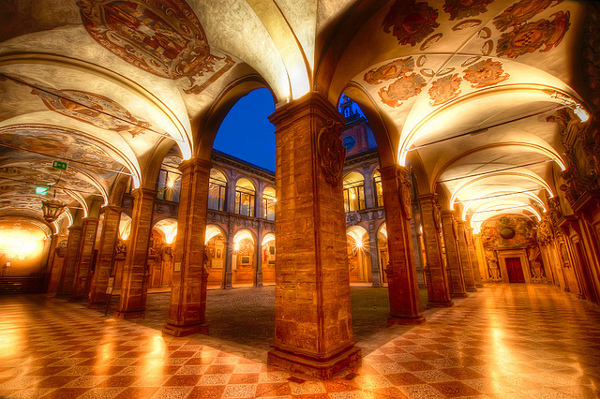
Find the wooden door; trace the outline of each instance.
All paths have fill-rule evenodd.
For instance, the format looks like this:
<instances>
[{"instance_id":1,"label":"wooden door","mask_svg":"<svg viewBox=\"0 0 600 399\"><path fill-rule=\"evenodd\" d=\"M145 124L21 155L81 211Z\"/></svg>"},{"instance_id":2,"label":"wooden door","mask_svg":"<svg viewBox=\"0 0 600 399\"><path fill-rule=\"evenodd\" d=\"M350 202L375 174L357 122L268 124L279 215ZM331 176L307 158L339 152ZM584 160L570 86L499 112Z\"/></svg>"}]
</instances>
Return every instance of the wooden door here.
<instances>
[{"instance_id":1,"label":"wooden door","mask_svg":"<svg viewBox=\"0 0 600 399\"><path fill-rule=\"evenodd\" d=\"M508 277L510 283L525 283L523 272L520 260L517 256L516 258L506 258L505 261Z\"/></svg>"}]
</instances>

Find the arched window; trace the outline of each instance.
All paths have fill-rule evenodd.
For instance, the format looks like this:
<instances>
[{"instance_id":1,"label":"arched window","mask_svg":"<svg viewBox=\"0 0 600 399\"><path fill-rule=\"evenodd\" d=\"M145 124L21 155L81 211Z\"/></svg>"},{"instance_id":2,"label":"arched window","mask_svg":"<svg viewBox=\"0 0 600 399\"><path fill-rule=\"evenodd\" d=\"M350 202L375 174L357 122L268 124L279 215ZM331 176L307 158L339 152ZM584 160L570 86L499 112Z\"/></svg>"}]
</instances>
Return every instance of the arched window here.
<instances>
[{"instance_id":1,"label":"arched window","mask_svg":"<svg viewBox=\"0 0 600 399\"><path fill-rule=\"evenodd\" d=\"M217 169L212 168L210 172L210 177L208 199L208 209L223 211L225 210L225 199L227 182L227 178L222 172Z\"/></svg>"},{"instance_id":2,"label":"arched window","mask_svg":"<svg viewBox=\"0 0 600 399\"><path fill-rule=\"evenodd\" d=\"M380 172L378 167L373 174L373 187L375 188L374 192L375 196L375 205L378 207L382 207L384 206L383 199L383 192Z\"/></svg>"},{"instance_id":3,"label":"arched window","mask_svg":"<svg viewBox=\"0 0 600 399\"><path fill-rule=\"evenodd\" d=\"M255 216L255 189L253 183L249 179L243 178L237 181L236 189L235 213L242 215L253 217Z\"/></svg>"},{"instance_id":4,"label":"arched window","mask_svg":"<svg viewBox=\"0 0 600 399\"><path fill-rule=\"evenodd\" d=\"M159 173L158 182L158 189L157 198L163 200L177 202L179 202L180 195L181 191L181 173L176 172L172 170L161 169Z\"/></svg>"},{"instance_id":5,"label":"arched window","mask_svg":"<svg viewBox=\"0 0 600 399\"><path fill-rule=\"evenodd\" d=\"M276 193L274 187L269 186L264 189L263 194L263 209L264 217L268 220L275 221L275 209L276 197Z\"/></svg>"},{"instance_id":6,"label":"arched window","mask_svg":"<svg viewBox=\"0 0 600 399\"><path fill-rule=\"evenodd\" d=\"M345 212L350 212L365 209L364 184L364 178L359 172L350 172L345 176L343 183L343 191Z\"/></svg>"}]
</instances>

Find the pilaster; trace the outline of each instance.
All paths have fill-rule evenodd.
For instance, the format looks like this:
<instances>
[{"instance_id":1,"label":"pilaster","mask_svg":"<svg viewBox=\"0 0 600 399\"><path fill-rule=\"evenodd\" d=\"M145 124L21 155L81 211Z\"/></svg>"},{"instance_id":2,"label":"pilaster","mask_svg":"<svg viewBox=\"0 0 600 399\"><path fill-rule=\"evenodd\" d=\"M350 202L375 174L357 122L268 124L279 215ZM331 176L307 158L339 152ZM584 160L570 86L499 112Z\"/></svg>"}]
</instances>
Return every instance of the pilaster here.
<instances>
[{"instance_id":1,"label":"pilaster","mask_svg":"<svg viewBox=\"0 0 600 399\"><path fill-rule=\"evenodd\" d=\"M457 225L458 245L461 264L463 271L464 282L465 286L465 290L468 292L476 292L475 282L473 272L471 258L467 242L467 238L465 228L465 222L461 220L457 220Z\"/></svg>"},{"instance_id":2,"label":"pilaster","mask_svg":"<svg viewBox=\"0 0 600 399\"><path fill-rule=\"evenodd\" d=\"M206 285L208 273L205 267L205 238L209 182L211 165L208 161L192 158L181 163L179 167L182 173L181 195L179 205L177 238L175 252L170 306L168 320L162 332L176 336L182 336L197 333L208 333L208 325L205 318L206 302Z\"/></svg>"},{"instance_id":3,"label":"pilaster","mask_svg":"<svg viewBox=\"0 0 600 399\"><path fill-rule=\"evenodd\" d=\"M428 306L435 307L448 307L453 305L450 295L448 285L448 279L444 262L442 256L442 249L440 240L441 214L436 202L436 198L434 194L425 195L419 196L419 201L423 226L423 230L427 262L426 269L428 297Z\"/></svg>"},{"instance_id":4,"label":"pilaster","mask_svg":"<svg viewBox=\"0 0 600 399\"><path fill-rule=\"evenodd\" d=\"M122 208L115 206L103 206L102 211L103 215L102 228L95 270L93 277L91 292L88 307L98 306L106 302L107 298L106 292L108 287L109 278L114 265L115 249L117 244L120 219Z\"/></svg>"},{"instance_id":5,"label":"pilaster","mask_svg":"<svg viewBox=\"0 0 600 399\"><path fill-rule=\"evenodd\" d=\"M139 188L132 191L133 199L133 206L130 237L122 275L122 286L119 307L115 317L128 319L144 317L148 282L147 259L152 223L156 190Z\"/></svg>"},{"instance_id":6,"label":"pilaster","mask_svg":"<svg viewBox=\"0 0 600 399\"><path fill-rule=\"evenodd\" d=\"M425 321L420 302L411 234L410 220L412 216L410 187L411 183L408 178L408 170L401 166L394 165L380 168L383 191L386 225L388 236L388 243L389 263L386 271L388 284L390 307L390 317L387 324L419 324Z\"/></svg>"},{"instance_id":7,"label":"pilaster","mask_svg":"<svg viewBox=\"0 0 600 399\"><path fill-rule=\"evenodd\" d=\"M82 237L79 250L80 253L75 275L74 288L70 301L77 301L89 298L88 297L90 284L91 270L93 259L93 253L98 223L98 218L83 218L82 233Z\"/></svg>"},{"instance_id":8,"label":"pilaster","mask_svg":"<svg viewBox=\"0 0 600 399\"><path fill-rule=\"evenodd\" d=\"M369 233L369 247L371 263L372 285L374 287L381 287L381 279L379 263L379 256L377 236L377 230L375 229L373 221L370 221L368 235Z\"/></svg>"},{"instance_id":9,"label":"pilaster","mask_svg":"<svg viewBox=\"0 0 600 399\"><path fill-rule=\"evenodd\" d=\"M473 274L474 279L475 287L479 288L483 288L483 283L480 269L479 262L476 251L473 232L473 228L469 227L465 224L465 230L467 238L467 243Z\"/></svg>"},{"instance_id":10,"label":"pilaster","mask_svg":"<svg viewBox=\"0 0 600 399\"><path fill-rule=\"evenodd\" d=\"M82 235L82 226L71 226L68 228L69 232L65 257L63 264L63 268L56 295L70 295L73 293L76 268L77 262L78 264L79 251Z\"/></svg>"},{"instance_id":11,"label":"pilaster","mask_svg":"<svg viewBox=\"0 0 600 399\"><path fill-rule=\"evenodd\" d=\"M310 93L302 98L279 108L270 118L276 127L276 190L278 197L276 205L277 269L275 333L273 348L268 354L268 364L292 371L326 379L341 371L356 366L360 361L360 349L355 347L353 339L349 280L341 174L345 152L340 137L344 122L333 106L317 93Z\"/></svg>"},{"instance_id":12,"label":"pilaster","mask_svg":"<svg viewBox=\"0 0 600 399\"><path fill-rule=\"evenodd\" d=\"M466 292L462 267L461 266L459 250L453 211L447 210L443 210L441 214L443 234L446 249L447 269L449 277L449 281L450 293L452 297L463 298L469 296Z\"/></svg>"}]
</instances>

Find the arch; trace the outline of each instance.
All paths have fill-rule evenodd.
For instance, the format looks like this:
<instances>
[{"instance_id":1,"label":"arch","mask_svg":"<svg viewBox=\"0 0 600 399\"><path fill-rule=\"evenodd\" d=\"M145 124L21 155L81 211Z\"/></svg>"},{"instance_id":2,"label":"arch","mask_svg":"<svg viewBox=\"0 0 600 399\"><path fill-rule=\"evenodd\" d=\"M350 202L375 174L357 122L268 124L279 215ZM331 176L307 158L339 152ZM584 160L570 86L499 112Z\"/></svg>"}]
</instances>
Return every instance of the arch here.
<instances>
[{"instance_id":1,"label":"arch","mask_svg":"<svg viewBox=\"0 0 600 399\"><path fill-rule=\"evenodd\" d=\"M537 195L530 193L519 193L514 196L524 196L529 198L539 205L543 209L544 213L547 209L547 208L544 202ZM464 206L462 212L462 219L465 220L467 214L472 207L480 201L472 201L465 205ZM491 199L486 201L497 203L498 202L497 198L496 200ZM481 200L481 202L485 202L486 200Z\"/></svg>"},{"instance_id":2,"label":"arch","mask_svg":"<svg viewBox=\"0 0 600 399\"><path fill-rule=\"evenodd\" d=\"M277 201L276 195L276 191L274 187L270 185L268 185L263 188L262 197L262 201L263 215L262 215L265 219L275 221L275 205Z\"/></svg>"},{"instance_id":3,"label":"arch","mask_svg":"<svg viewBox=\"0 0 600 399\"><path fill-rule=\"evenodd\" d=\"M205 237L205 244L207 244L210 240L219 235L222 235L227 240L227 236L225 232L220 226L213 224L208 224L207 226L206 224Z\"/></svg>"},{"instance_id":4,"label":"arch","mask_svg":"<svg viewBox=\"0 0 600 399\"><path fill-rule=\"evenodd\" d=\"M178 221L172 218L166 218L160 220L154 224L153 229L158 229L164 236L166 244L172 244L175 240L177 235L177 231Z\"/></svg>"},{"instance_id":5,"label":"arch","mask_svg":"<svg viewBox=\"0 0 600 399\"><path fill-rule=\"evenodd\" d=\"M348 256L350 279L350 283L365 283L372 282L371 260L370 253L370 240L369 235L366 229L358 224L347 228L346 232L347 236Z\"/></svg>"},{"instance_id":6,"label":"arch","mask_svg":"<svg viewBox=\"0 0 600 399\"><path fill-rule=\"evenodd\" d=\"M235 192L235 213L251 217L255 217L256 199L256 183L251 179L247 177L241 177L236 181Z\"/></svg>"},{"instance_id":7,"label":"arch","mask_svg":"<svg viewBox=\"0 0 600 399\"><path fill-rule=\"evenodd\" d=\"M262 244L263 245L264 245L269 242L274 241L275 241L275 234L273 233L268 233L263 237Z\"/></svg>"},{"instance_id":8,"label":"arch","mask_svg":"<svg viewBox=\"0 0 600 399\"><path fill-rule=\"evenodd\" d=\"M276 280L275 262L276 260L276 242L274 233L269 232L263 237L262 244L262 280L263 284L275 284Z\"/></svg>"},{"instance_id":9,"label":"arch","mask_svg":"<svg viewBox=\"0 0 600 399\"><path fill-rule=\"evenodd\" d=\"M366 206L365 197L365 179L362 173L354 170L346 174L343 179L343 192L345 212L351 212L363 210Z\"/></svg>"},{"instance_id":10,"label":"arch","mask_svg":"<svg viewBox=\"0 0 600 399\"><path fill-rule=\"evenodd\" d=\"M256 250L257 240L253 233L247 229L241 229L234 234L233 243L232 268L232 285L244 286L253 285L256 280L256 273L257 269L256 262Z\"/></svg>"},{"instance_id":11,"label":"arch","mask_svg":"<svg viewBox=\"0 0 600 399\"><path fill-rule=\"evenodd\" d=\"M213 224L206 225L205 238L205 262L208 272L208 279L207 281L209 286L218 287L223 286L225 275L225 261L228 255L227 244L227 237L225 232L220 226Z\"/></svg>"},{"instance_id":12,"label":"arch","mask_svg":"<svg viewBox=\"0 0 600 399\"><path fill-rule=\"evenodd\" d=\"M122 212L120 217L119 228L118 227L119 233L119 238L124 241L128 240L129 236L131 232L131 224L132 220L131 216L130 216L124 212Z\"/></svg>"},{"instance_id":13,"label":"arch","mask_svg":"<svg viewBox=\"0 0 600 399\"><path fill-rule=\"evenodd\" d=\"M453 208L456 201L461 192L473 185L477 183L481 183L482 181L496 177L505 176L511 176L515 177L524 178L527 180L530 180L540 185L550 193L553 198L554 194L551 188L547 182L538 176L521 172L516 172L502 172L492 173L485 176L479 177L464 183L456 188L452 195L450 199L450 207Z\"/></svg>"}]
</instances>

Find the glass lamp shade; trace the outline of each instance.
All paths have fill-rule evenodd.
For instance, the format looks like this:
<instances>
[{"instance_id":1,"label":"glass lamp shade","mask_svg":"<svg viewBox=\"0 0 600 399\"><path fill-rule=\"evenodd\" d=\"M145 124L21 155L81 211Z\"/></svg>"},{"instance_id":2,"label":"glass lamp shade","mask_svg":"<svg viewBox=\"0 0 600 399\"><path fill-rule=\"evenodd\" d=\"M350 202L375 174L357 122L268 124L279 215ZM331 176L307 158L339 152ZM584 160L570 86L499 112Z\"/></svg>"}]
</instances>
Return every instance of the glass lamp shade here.
<instances>
[{"instance_id":1,"label":"glass lamp shade","mask_svg":"<svg viewBox=\"0 0 600 399\"><path fill-rule=\"evenodd\" d=\"M42 206L43 216L46 221L50 223L54 222L62 213L66 209L66 205L54 199L50 200L42 201Z\"/></svg>"}]
</instances>

